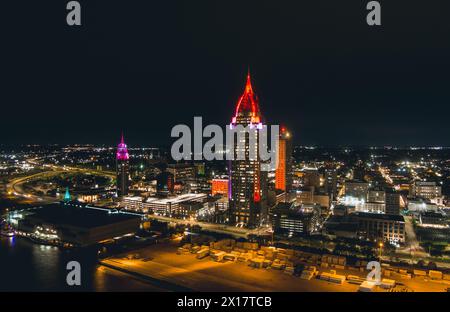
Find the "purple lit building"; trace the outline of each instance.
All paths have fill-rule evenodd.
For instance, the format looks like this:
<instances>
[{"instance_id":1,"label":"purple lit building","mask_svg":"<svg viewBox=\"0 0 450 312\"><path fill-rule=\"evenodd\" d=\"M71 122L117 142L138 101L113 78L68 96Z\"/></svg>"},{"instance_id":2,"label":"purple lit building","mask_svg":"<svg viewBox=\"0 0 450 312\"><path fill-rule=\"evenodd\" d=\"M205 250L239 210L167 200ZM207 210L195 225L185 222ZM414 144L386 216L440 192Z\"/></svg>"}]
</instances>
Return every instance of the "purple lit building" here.
<instances>
[{"instance_id":1,"label":"purple lit building","mask_svg":"<svg viewBox=\"0 0 450 312\"><path fill-rule=\"evenodd\" d=\"M129 186L130 182L129 161L129 155L126 143L125 145L123 134L122 133L121 140L118 146L116 156L117 180L117 194L119 197L128 195Z\"/></svg>"}]
</instances>

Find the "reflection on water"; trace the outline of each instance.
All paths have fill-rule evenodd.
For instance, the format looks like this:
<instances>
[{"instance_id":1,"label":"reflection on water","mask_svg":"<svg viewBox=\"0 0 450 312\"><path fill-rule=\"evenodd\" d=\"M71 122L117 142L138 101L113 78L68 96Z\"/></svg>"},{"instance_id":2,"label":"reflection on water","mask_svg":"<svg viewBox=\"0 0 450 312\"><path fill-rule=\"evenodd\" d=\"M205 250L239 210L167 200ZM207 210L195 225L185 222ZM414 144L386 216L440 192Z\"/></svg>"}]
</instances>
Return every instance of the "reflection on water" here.
<instances>
[{"instance_id":1,"label":"reflection on water","mask_svg":"<svg viewBox=\"0 0 450 312\"><path fill-rule=\"evenodd\" d=\"M0 291L117 291L140 290L154 290L148 285L122 274L118 274L97 265L96 254L95 250L74 251L62 250L57 247L34 244L26 239L17 237L0 237ZM66 269L66 263L74 260L80 262L82 271L82 285L78 287L69 287L66 283L66 276L68 272Z\"/></svg>"}]
</instances>

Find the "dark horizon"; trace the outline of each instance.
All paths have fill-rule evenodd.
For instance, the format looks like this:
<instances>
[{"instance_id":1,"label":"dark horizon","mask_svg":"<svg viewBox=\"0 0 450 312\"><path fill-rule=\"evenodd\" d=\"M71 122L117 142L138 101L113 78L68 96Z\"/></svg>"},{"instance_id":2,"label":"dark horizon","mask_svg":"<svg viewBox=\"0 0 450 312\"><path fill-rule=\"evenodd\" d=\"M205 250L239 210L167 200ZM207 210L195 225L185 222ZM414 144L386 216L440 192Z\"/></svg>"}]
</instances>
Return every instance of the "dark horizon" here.
<instances>
[{"instance_id":1,"label":"dark horizon","mask_svg":"<svg viewBox=\"0 0 450 312\"><path fill-rule=\"evenodd\" d=\"M96 144L117 145L122 130L129 146L158 146L171 144L170 131L175 124L191 124L194 116L203 116L204 125L214 123L225 126L231 119L234 107L244 87L247 68L251 70L254 89L259 97L262 114L269 124L285 124L292 130L296 145L333 146L450 146L449 102L450 43L447 39L450 28L444 1L434 0L426 3L416 0L390 2L382 1L382 27L367 27L365 1L306 1L302 3L287 1L229 1L225 3L204 0L193 2L171 0L160 3L126 3L122 1L80 1L83 11L81 28L71 28L65 24L65 4L22 0L5 3L7 29L3 42L6 48L0 53L7 62L1 72L5 77L0 98L4 117L0 125L1 143L8 145L33 144Z\"/></svg>"}]
</instances>

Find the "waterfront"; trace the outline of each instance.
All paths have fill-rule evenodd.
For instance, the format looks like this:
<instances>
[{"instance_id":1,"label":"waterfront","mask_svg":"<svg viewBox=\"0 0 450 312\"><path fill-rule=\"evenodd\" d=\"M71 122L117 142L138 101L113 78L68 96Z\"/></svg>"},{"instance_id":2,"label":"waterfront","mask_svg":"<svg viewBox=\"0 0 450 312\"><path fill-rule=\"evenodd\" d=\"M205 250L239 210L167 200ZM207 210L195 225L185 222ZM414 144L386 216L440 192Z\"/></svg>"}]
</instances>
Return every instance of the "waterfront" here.
<instances>
[{"instance_id":1,"label":"waterfront","mask_svg":"<svg viewBox=\"0 0 450 312\"><path fill-rule=\"evenodd\" d=\"M11 237L11 238L0 236L0 291L159 291L163 289L145 283L130 276L98 265L95 254L91 251L75 251L63 250L56 247L35 244L26 239L18 237ZM73 260L79 261L82 266L82 285L78 287L69 287L66 283L66 278L67 272L66 267L66 263Z\"/></svg>"}]
</instances>

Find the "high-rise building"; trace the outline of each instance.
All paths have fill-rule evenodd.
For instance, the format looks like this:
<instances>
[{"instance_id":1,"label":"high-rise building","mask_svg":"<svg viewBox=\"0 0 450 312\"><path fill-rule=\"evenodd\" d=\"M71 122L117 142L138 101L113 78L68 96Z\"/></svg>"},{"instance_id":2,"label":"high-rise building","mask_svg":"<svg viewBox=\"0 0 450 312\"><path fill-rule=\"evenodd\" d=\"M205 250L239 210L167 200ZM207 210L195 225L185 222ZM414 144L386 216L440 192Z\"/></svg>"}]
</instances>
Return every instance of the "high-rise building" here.
<instances>
[{"instance_id":1,"label":"high-rise building","mask_svg":"<svg viewBox=\"0 0 450 312\"><path fill-rule=\"evenodd\" d=\"M157 193L161 195L166 195L173 194L174 192L174 177L172 173L168 172L162 172L156 177L157 185Z\"/></svg>"},{"instance_id":2,"label":"high-rise building","mask_svg":"<svg viewBox=\"0 0 450 312\"><path fill-rule=\"evenodd\" d=\"M119 197L128 195L128 193L130 182L129 158L127 146L124 141L124 137L122 133L121 140L118 146L116 156L116 163L117 185L117 194Z\"/></svg>"},{"instance_id":3,"label":"high-rise building","mask_svg":"<svg viewBox=\"0 0 450 312\"><path fill-rule=\"evenodd\" d=\"M385 213L388 214L392 214L399 215L400 213L400 194L393 189L387 189L385 193Z\"/></svg>"},{"instance_id":4,"label":"high-rise building","mask_svg":"<svg viewBox=\"0 0 450 312\"><path fill-rule=\"evenodd\" d=\"M369 188L369 183L354 180L352 181L346 181L345 184L345 196L356 198L356 199L361 200L367 201L368 194Z\"/></svg>"},{"instance_id":5,"label":"high-rise building","mask_svg":"<svg viewBox=\"0 0 450 312\"><path fill-rule=\"evenodd\" d=\"M175 164L169 164L167 168L167 171L172 174L176 183L181 182L183 183L194 179L195 177L196 168L193 164L187 163L177 163Z\"/></svg>"},{"instance_id":6,"label":"high-rise building","mask_svg":"<svg viewBox=\"0 0 450 312\"><path fill-rule=\"evenodd\" d=\"M324 172L324 181L325 179L324 187L327 194L328 192L331 201L335 200L337 196L337 170L334 168L326 168Z\"/></svg>"},{"instance_id":7,"label":"high-rise building","mask_svg":"<svg viewBox=\"0 0 450 312\"><path fill-rule=\"evenodd\" d=\"M283 191L288 192L292 189L292 141L290 132L288 132L286 128L282 127L280 131L277 154L278 160L278 165L276 169L275 176L275 188Z\"/></svg>"},{"instance_id":8,"label":"high-rise building","mask_svg":"<svg viewBox=\"0 0 450 312\"><path fill-rule=\"evenodd\" d=\"M261 179L266 175L261 175L261 163L259 155L259 131L263 128L261 112L260 112L258 99L252 88L250 74L248 74L245 89L236 106L235 113L229 128L236 130L237 139L233 140L233 159L230 166L230 181L231 187L229 217L229 223L252 227L258 226L266 220L267 215L263 201L261 187ZM255 130L248 132L242 129L248 127ZM246 156L241 160L238 159L238 155L242 155ZM250 148L251 143L255 145ZM253 140L249 137L252 136Z\"/></svg>"},{"instance_id":9,"label":"high-rise building","mask_svg":"<svg viewBox=\"0 0 450 312\"><path fill-rule=\"evenodd\" d=\"M385 203L386 199L386 191L385 191L381 189L370 189L368 193L368 200L369 202L380 203Z\"/></svg>"},{"instance_id":10,"label":"high-rise building","mask_svg":"<svg viewBox=\"0 0 450 312\"><path fill-rule=\"evenodd\" d=\"M303 170L302 175L303 179L303 186L306 187L312 187L316 189L319 189L321 185L320 180L320 174L318 170L314 168L308 168Z\"/></svg>"}]
</instances>

